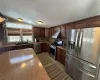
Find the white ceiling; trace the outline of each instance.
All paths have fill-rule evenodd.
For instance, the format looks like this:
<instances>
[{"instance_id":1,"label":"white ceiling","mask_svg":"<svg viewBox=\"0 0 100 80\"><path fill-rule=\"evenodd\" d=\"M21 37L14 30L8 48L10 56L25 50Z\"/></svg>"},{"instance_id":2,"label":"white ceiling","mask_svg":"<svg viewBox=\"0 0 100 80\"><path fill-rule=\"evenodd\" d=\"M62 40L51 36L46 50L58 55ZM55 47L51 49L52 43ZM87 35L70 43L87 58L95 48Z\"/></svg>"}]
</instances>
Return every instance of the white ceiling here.
<instances>
[{"instance_id":1,"label":"white ceiling","mask_svg":"<svg viewBox=\"0 0 100 80\"><path fill-rule=\"evenodd\" d=\"M99 15L100 15L100 0L0 0L0 11L1 13L16 19L19 18L25 19L24 20L25 22L32 23L34 25L38 25L37 22L38 20L42 20L44 23L45 24L39 26L50 27L58 25L65 23L67 23L78 20L94 16Z\"/></svg>"}]
</instances>

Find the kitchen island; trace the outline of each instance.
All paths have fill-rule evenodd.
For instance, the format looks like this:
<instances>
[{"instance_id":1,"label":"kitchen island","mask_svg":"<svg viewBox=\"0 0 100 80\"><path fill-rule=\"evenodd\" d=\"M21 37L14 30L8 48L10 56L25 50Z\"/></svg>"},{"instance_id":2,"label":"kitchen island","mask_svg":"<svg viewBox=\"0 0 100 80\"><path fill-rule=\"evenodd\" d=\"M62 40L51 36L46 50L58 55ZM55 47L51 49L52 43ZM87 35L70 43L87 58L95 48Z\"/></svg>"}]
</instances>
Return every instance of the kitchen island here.
<instances>
[{"instance_id":1,"label":"kitchen island","mask_svg":"<svg viewBox=\"0 0 100 80\"><path fill-rule=\"evenodd\" d=\"M0 80L50 80L50 79L42 65L40 61L36 55L33 49L29 48L25 49L24 49L9 51L4 53L0 55Z\"/></svg>"}]
</instances>

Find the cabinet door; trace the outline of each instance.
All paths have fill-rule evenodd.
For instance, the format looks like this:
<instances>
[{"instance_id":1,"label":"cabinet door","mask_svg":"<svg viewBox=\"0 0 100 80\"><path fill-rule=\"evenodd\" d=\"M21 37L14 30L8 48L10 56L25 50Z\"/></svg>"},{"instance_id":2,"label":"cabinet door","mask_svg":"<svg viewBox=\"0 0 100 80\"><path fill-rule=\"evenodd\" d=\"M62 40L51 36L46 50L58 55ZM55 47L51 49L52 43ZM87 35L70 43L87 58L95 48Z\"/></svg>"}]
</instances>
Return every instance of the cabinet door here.
<instances>
[{"instance_id":1,"label":"cabinet door","mask_svg":"<svg viewBox=\"0 0 100 80\"><path fill-rule=\"evenodd\" d=\"M54 34L55 30L53 29L56 29L52 27L51 29L50 27L50 36L52 36Z\"/></svg>"},{"instance_id":2,"label":"cabinet door","mask_svg":"<svg viewBox=\"0 0 100 80\"><path fill-rule=\"evenodd\" d=\"M46 42L47 48L47 52L50 53L50 45L47 43Z\"/></svg>"},{"instance_id":3,"label":"cabinet door","mask_svg":"<svg viewBox=\"0 0 100 80\"><path fill-rule=\"evenodd\" d=\"M40 32L40 37L45 37L45 28L40 28L41 34Z\"/></svg>"},{"instance_id":4,"label":"cabinet door","mask_svg":"<svg viewBox=\"0 0 100 80\"><path fill-rule=\"evenodd\" d=\"M65 28L66 30L65 26L61 26L60 30L61 28L61 38L66 38L66 32Z\"/></svg>"},{"instance_id":5,"label":"cabinet door","mask_svg":"<svg viewBox=\"0 0 100 80\"><path fill-rule=\"evenodd\" d=\"M50 37L50 29L49 28L45 28L45 37Z\"/></svg>"},{"instance_id":6,"label":"cabinet door","mask_svg":"<svg viewBox=\"0 0 100 80\"><path fill-rule=\"evenodd\" d=\"M100 27L100 20L98 21L99 20L89 21L90 20L86 21L86 22L88 26L87 25L88 29L90 27Z\"/></svg>"},{"instance_id":7,"label":"cabinet door","mask_svg":"<svg viewBox=\"0 0 100 80\"><path fill-rule=\"evenodd\" d=\"M46 43L41 43L41 51L43 52L47 52L47 48Z\"/></svg>"},{"instance_id":8,"label":"cabinet door","mask_svg":"<svg viewBox=\"0 0 100 80\"><path fill-rule=\"evenodd\" d=\"M33 36L36 37L40 37L40 28L33 27Z\"/></svg>"},{"instance_id":9,"label":"cabinet door","mask_svg":"<svg viewBox=\"0 0 100 80\"><path fill-rule=\"evenodd\" d=\"M73 29L74 25L74 23L72 24L65 25L66 29L66 30L70 30Z\"/></svg>"},{"instance_id":10,"label":"cabinet door","mask_svg":"<svg viewBox=\"0 0 100 80\"><path fill-rule=\"evenodd\" d=\"M86 24L84 23L75 23L74 28L75 29L77 29L86 28Z\"/></svg>"},{"instance_id":11,"label":"cabinet door","mask_svg":"<svg viewBox=\"0 0 100 80\"><path fill-rule=\"evenodd\" d=\"M60 62L60 48L57 47L56 50L56 60Z\"/></svg>"},{"instance_id":12,"label":"cabinet door","mask_svg":"<svg viewBox=\"0 0 100 80\"><path fill-rule=\"evenodd\" d=\"M64 65L65 65L65 61L66 55L66 51L62 49L60 49L60 62Z\"/></svg>"}]
</instances>

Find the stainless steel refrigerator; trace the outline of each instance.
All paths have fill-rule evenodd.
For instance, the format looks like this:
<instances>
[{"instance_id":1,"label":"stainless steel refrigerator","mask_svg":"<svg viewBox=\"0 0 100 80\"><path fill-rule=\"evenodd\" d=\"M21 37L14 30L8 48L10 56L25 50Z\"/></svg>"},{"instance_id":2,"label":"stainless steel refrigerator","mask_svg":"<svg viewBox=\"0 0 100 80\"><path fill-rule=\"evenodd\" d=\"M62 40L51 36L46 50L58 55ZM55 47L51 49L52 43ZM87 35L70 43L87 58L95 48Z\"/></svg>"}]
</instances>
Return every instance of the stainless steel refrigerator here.
<instances>
[{"instance_id":1,"label":"stainless steel refrigerator","mask_svg":"<svg viewBox=\"0 0 100 80\"><path fill-rule=\"evenodd\" d=\"M78 29L68 30L67 33L67 45L66 52L67 50L66 56L65 67L66 71L69 75L69 76L73 78L73 80L99 80L100 78L98 76L100 74L99 72L100 58L99 60L100 56L100 27L96 27L94 28L90 28Z\"/></svg>"}]
</instances>

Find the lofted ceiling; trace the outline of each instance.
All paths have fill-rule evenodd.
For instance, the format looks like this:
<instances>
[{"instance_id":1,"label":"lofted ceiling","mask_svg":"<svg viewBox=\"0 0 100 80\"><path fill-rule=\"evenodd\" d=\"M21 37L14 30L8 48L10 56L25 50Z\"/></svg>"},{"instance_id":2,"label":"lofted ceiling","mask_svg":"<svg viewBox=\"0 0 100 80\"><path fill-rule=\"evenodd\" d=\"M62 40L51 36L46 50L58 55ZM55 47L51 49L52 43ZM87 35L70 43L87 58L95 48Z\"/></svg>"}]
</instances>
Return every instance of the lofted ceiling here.
<instances>
[{"instance_id":1,"label":"lofted ceiling","mask_svg":"<svg viewBox=\"0 0 100 80\"><path fill-rule=\"evenodd\" d=\"M24 22L32 24L38 26L46 27L50 27L66 23L72 22L78 20L83 19L94 16L99 15L100 15L100 0L0 0L0 12L5 15L6 15L15 19L21 18L25 21ZM41 21L40 20L44 22L44 23L40 25L36 22L39 21Z\"/></svg>"}]
</instances>

